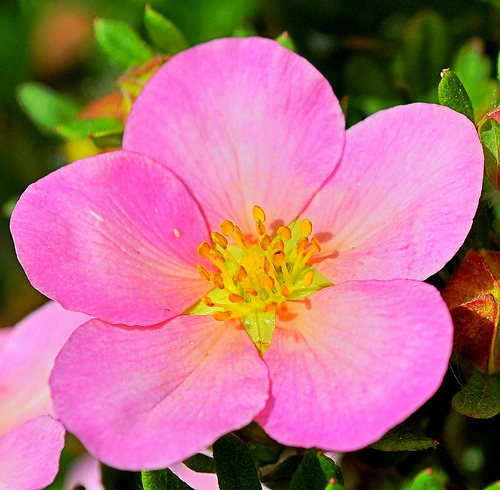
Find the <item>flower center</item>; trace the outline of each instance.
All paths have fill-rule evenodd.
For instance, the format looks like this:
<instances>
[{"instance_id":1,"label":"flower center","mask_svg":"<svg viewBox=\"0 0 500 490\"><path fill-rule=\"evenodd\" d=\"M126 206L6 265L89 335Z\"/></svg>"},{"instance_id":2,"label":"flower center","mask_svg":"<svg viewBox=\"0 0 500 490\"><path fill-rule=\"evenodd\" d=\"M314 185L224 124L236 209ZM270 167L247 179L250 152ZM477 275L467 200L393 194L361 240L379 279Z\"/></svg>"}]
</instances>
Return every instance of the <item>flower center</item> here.
<instances>
[{"instance_id":1,"label":"flower center","mask_svg":"<svg viewBox=\"0 0 500 490\"><path fill-rule=\"evenodd\" d=\"M273 237L268 234L265 224L266 217L263 209L256 205L253 209L253 215L258 236L258 241L251 243L238 226L227 219L220 224L221 233L214 230L211 234L213 245L202 241L197 250L200 257L211 262L217 269L212 274L202 264L198 263L198 270L202 279L216 286L210 293L200 299L217 321L225 321L239 317L259 349L266 351L269 342L261 338L261 332L253 334L251 325L267 323L267 314L272 315L272 328L270 334L274 328L274 317L283 310L283 304L288 300L299 299L325 286L313 284L318 280L318 275L308 263L313 254L320 251L321 247L317 237L311 236L313 224L306 218L290 227L281 226Z\"/></svg>"}]
</instances>

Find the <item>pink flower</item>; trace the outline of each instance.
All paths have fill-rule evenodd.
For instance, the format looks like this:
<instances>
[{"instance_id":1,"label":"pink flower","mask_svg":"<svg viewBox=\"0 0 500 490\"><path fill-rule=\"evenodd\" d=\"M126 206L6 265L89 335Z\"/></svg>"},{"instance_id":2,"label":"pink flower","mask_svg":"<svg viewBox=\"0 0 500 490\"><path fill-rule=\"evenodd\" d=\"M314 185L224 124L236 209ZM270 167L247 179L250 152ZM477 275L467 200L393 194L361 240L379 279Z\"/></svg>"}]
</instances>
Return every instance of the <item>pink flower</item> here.
<instances>
[{"instance_id":1,"label":"pink flower","mask_svg":"<svg viewBox=\"0 0 500 490\"><path fill-rule=\"evenodd\" d=\"M0 352L0 488L26 490L42 488L50 484L58 471L60 453L64 445L64 429L61 423L56 420L49 392L48 380L56 355L76 327L88 320L87 316L80 313L65 311L59 304L51 302L38 309L23 320L11 330L1 331Z\"/></svg>"},{"instance_id":2,"label":"pink flower","mask_svg":"<svg viewBox=\"0 0 500 490\"><path fill-rule=\"evenodd\" d=\"M283 444L343 451L358 449L374 441L413 412L437 390L447 367L452 344L452 324L447 308L435 289L421 281L444 266L462 243L470 227L482 187L482 151L474 126L464 117L442 106L415 104L382 111L345 132L342 111L328 83L308 62L269 39L220 39L180 53L156 73L139 96L127 122L122 150L71 163L31 186L20 199L11 219L18 256L34 286L66 307L97 317L76 330L58 356L51 383L56 411L67 427L81 439L92 455L112 466L134 470L167 467L206 447L223 434L257 420L271 436Z\"/></svg>"}]
</instances>

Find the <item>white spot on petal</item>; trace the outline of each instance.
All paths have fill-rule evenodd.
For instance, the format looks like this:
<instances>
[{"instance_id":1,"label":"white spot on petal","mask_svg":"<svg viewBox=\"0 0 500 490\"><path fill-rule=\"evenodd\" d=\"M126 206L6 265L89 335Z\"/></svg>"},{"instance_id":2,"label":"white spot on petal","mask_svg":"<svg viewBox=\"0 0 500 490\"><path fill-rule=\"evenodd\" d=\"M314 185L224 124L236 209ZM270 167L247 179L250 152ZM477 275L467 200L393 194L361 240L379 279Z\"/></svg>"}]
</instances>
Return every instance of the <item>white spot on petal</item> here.
<instances>
[{"instance_id":1,"label":"white spot on petal","mask_svg":"<svg viewBox=\"0 0 500 490\"><path fill-rule=\"evenodd\" d=\"M88 212L98 220L98 221L102 222L105 220L102 217L91 210Z\"/></svg>"},{"instance_id":2,"label":"white spot on petal","mask_svg":"<svg viewBox=\"0 0 500 490\"><path fill-rule=\"evenodd\" d=\"M173 229L173 233L176 238L179 238L181 235L180 231L177 229Z\"/></svg>"}]
</instances>

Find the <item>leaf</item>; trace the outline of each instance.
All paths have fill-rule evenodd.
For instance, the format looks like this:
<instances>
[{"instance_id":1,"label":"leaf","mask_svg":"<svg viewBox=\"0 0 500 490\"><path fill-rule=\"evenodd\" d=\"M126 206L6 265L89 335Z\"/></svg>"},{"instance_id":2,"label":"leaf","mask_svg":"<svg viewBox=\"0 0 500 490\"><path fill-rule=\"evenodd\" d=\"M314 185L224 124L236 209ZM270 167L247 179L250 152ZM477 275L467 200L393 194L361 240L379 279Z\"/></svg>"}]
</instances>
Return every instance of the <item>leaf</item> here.
<instances>
[{"instance_id":1,"label":"leaf","mask_svg":"<svg viewBox=\"0 0 500 490\"><path fill-rule=\"evenodd\" d=\"M290 36L288 32L285 31L278 37L276 39L277 42L286 48L294 52L298 51L297 50L295 44Z\"/></svg>"},{"instance_id":2,"label":"leaf","mask_svg":"<svg viewBox=\"0 0 500 490\"><path fill-rule=\"evenodd\" d=\"M288 490L292 478L303 459L303 457L299 455L294 455L287 458L267 473L262 476L262 481L266 487L272 490L280 490L284 489Z\"/></svg>"},{"instance_id":3,"label":"leaf","mask_svg":"<svg viewBox=\"0 0 500 490\"><path fill-rule=\"evenodd\" d=\"M127 69L134 66L140 66L144 64L155 55L134 30L127 24L121 21L101 18L94 21L94 31L97 42L108 57L120 66Z\"/></svg>"},{"instance_id":4,"label":"leaf","mask_svg":"<svg viewBox=\"0 0 500 490\"><path fill-rule=\"evenodd\" d=\"M144 490L194 490L193 488L184 482L168 468L167 469L154 471L143 471L141 475L143 487Z\"/></svg>"},{"instance_id":5,"label":"leaf","mask_svg":"<svg viewBox=\"0 0 500 490\"><path fill-rule=\"evenodd\" d=\"M150 38L157 47L164 53L174 55L190 47L189 44L180 30L169 20L159 13L154 10L148 5L146 5L144 20L146 28Z\"/></svg>"},{"instance_id":6,"label":"leaf","mask_svg":"<svg viewBox=\"0 0 500 490\"><path fill-rule=\"evenodd\" d=\"M325 490L326 485L337 483L343 484L343 477L340 469L333 460L327 457L315 450L311 450L306 454L298 468L291 482L290 490Z\"/></svg>"},{"instance_id":7,"label":"leaf","mask_svg":"<svg viewBox=\"0 0 500 490\"><path fill-rule=\"evenodd\" d=\"M140 488L141 474L137 472L124 471L115 469L104 464L100 463L101 482L105 490L136 490Z\"/></svg>"},{"instance_id":8,"label":"leaf","mask_svg":"<svg viewBox=\"0 0 500 490\"><path fill-rule=\"evenodd\" d=\"M436 441L428 437L424 433L424 425L420 419L418 420L403 422L384 435L381 439L370 445L370 448L380 451L413 451L424 450L436 446Z\"/></svg>"},{"instance_id":9,"label":"leaf","mask_svg":"<svg viewBox=\"0 0 500 490\"><path fill-rule=\"evenodd\" d=\"M458 412L473 418L479 418L484 419L493 417L500 412L500 379L499 375L489 376L476 371L472 376L465 387L455 394L452 400L452 407Z\"/></svg>"},{"instance_id":10,"label":"leaf","mask_svg":"<svg viewBox=\"0 0 500 490\"><path fill-rule=\"evenodd\" d=\"M19 86L16 93L18 101L24 111L27 115L35 124L41 132L51 135L55 134L54 128L74 118L80 110L80 106L74 100L51 89L39 83L33 82L28 82Z\"/></svg>"},{"instance_id":11,"label":"leaf","mask_svg":"<svg viewBox=\"0 0 500 490\"><path fill-rule=\"evenodd\" d=\"M445 490L445 485L443 481L435 474L431 468L427 468L429 469L424 470L417 475L413 481L411 485L410 490Z\"/></svg>"},{"instance_id":12,"label":"leaf","mask_svg":"<svg viewBox=\"0 0 500 490\"><path fill-rule=\"evenodd\" d=\"M184 464L190 469L196 472L205 473L215 473L215 464L213 458L203 454L199 453L183 461Z\"/></svg>"},{"instance_id":13,"label":"leaf","mask_svg":"<svg viewBox=\"0 0 500 490\"><path fill-rule=\"evenodd\" d=\"M261 490L261 485L259 481L258 474L251 455L246 445L242 441L232 434L227 434L216 441L213 445L213 450L215 465L220 490L238 490L242 489L249 490Z\"/></svg>"},{"instance_id":14,"label":"leaf","mask_svg":"<svg viewBox=\"0 0 500 490\"><path fill-rule=\"evenodd\" d=\"M111 118L97 118L95 119L88 119L74 120L58 126L55 129L57 133L68 139L75 139L98 138L111 135L121 135L123 132L123 125L119 119Z\"/></svg>"},{"instance_id":15,"label":"leaf","mask_svg":"<svg viewBox=\"0 0 500 490\"><path fill-rule=\"evenodd\" d=\"M489 110L492 104L495 89L498 84L491 76L492 72L492 63L490 59L484 52L484 43L476 37L462 46L457 53L452 64L453 70L459 77L469 96L475 113L479 117Z\"/></svg>"},{"instance_id":16,"label":"leaf","mask_svg":"<svg viewBox=\"0 0 500 490\"><path fill-rule=\"evenodd\" d=\"M283 448L281 445L277 445L271 446L262 442L258 441L250 441L247 445L254 460L257 467L259 467L270 464L273 464L277 462L279 458Z\"/></svg>"},{"instance_id":17,"label":"leaf","mask_svg":"<svg viewBox=\"0 0 500 490\"><path fill-rule=\"evenodd\" d=\"M448 69L446 69L441 72L441 80L438 87L438 95L439 103L452 109L466 116L472 121L474 121L474 113L471 101L465 89L458 76L452 71Z\"/></svg>"},{"instance_id":18,"label":"leaf","mask_svg":"<svg viewBox=\"0 0 500 490\"><path fill-rule=\"evenodd\" d=\"M496 189L499 189L500 183L499 160L500 156L500 124L494 119L484 119L478 129L481 142L483 146L485 161L485 171L486 175Z\"/></svg>"}]
</instances>

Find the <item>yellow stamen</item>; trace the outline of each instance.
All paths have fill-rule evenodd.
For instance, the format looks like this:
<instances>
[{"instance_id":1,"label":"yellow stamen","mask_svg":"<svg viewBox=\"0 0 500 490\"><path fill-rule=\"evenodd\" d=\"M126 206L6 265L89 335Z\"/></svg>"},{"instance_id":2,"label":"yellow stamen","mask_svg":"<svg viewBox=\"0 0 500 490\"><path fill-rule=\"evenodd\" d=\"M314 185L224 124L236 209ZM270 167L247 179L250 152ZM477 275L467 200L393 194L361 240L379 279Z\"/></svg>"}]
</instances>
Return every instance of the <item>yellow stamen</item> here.
<instances>
[{"instance_id":1,"label":"yellow stamen","mask_svg":"<svg viewBox=\"0 0 500 490\"><path fill-rule=\"evenodd\" d=\"M266 216L263 210L260 206L256 205L254 205L253 210L253 215L255 222L260 221L263 223L265 222L266 218Z\"/></svg>"},{"instance_id":2,"label":"yellow stamen","mask_svg":"<svg viewBox=\"0 0 500 490\"><path fill-rule=\"evenodd\" d=\"M218 321L226 321L232 318L232 313L229 311L225 311L223 312L216 312L213 314L213 318Z\"/></svg>"},{"instance_id":3,"label":"yellow stamen","mask_svg":"<svg viewBox=\"0 0 500 490\"><path fill-rule=\"evenodd\" d=\"M287 241L291 239L292 233L289 227L285 226L283 226L278 229L277 234L279 236L285 241Z\"/></svg>"},{"instance_id":4,"label":"yellow stamen","mask_svg":"<svg viewBox=\"0 0 500 490\"><path fill-rule=\"evenodd\" d=\"M240 303L244 301L244 299L242 296L232 293L228 295L228 300L232 303Z\"/></svg>"},{"instance_id":5,"label":"yellow stamen","mask_svg":"<svg viewBox=\"0 0 500 490\"><path fill-rule=\"evenodd\" d=\"M204 241L199 245L197 249L198 255L202 258L207 258L210 252L211 248L211 247L208 243Z\"/></svg>"},{"instance_id":6,"label":"yellow stamen","mask_svg":"<svg viewBox=\"0 0 500 490\"><path fill-rule=\"evenodd\" d=\"M306 219L305 219L300 222L299 226L299 230L302 236L307 237L312 233L312 224L310 220Z\"/></svg>"},{"instance_id":7,"label":"yellow stamen","mask_svg":"<svg viewBox=\"0 0 500 490\"><path fill-rule=\"evenodd\" d=\"M248 276L248 274L246 270L243 266L238 266L238 267L234 276L234 278L238 283L242 283Z\"/></svg>"},{"instance_id":8,"label":"yellow stamen","mask_svg":"<svg viewBox=\"0 0 500 490\"><path fill-rule=\"evenodd\" d=\"M198 271L203 280L208 281L206 282L211 282L210 275L208 271L200 264L198 263L197 265Z\"/></svg>"},{"instance_id":9,"label":"yellow stamen","mask_svg":"<svg viewBox=\"0 0 500 490\"><path fill-rule=\"evenodd\" d=\"M215 305L215 303L207 296L203 296L201 299L204 304L209 307L214 307Z\"/></svg>"},{"instance_id":10,"label":"yellow stamen","mask_svg":"<svg viewBox=\"0 0 500 490\"><path fill-rule=\"evenodd\" d=\"M220 224L220 228L223 235L228 236L232 236L234 232L234 225L231 221L227 220L225 220Z\"/></svg>"},{"instance_id":11,"label":"yellow stamen","mask_svg":"<svg viewBox=\"0 0 500 490\"><path fill-rule=\"evenodd\" d=\"M224 289L225 288L223 279L221 275L217 273L215 273L211 275L211 282L220 289Z\"/></svg>"},{"instance_id":12,"label":"yellow stamen","mask_svg":"<svg viewBox=\"0 0 500 490\"><path fill-rule=\"evenodd\" d=\"M312 271L308 271L304 276L303 283L304 287L310 287L312 284L314 280L314 274Z\"/></svg>"},{"instance_id":13,"label":"yellow stamen","mask_svg":"<svg viewBox=\"0 0 500 490\"><path fill-rule=\"evenodd\" d=\"M260 239L260 246L263 251L267 251L268 248L272 242L272 239L266 234L264 234Z\"/></svg>"},{"instance_id":14,"label":"yellow stamen","mask_svg":"<svg viewBox=\"0 0 500 490\"><path fill-rule=\"evenodd\" d=\"M219 233L215 231L211 233L212 240L223 249L226 249L228 245L228 241L227 238L220 233Z\"/></svg>"}]
</instances>

